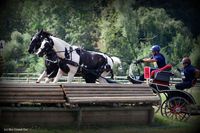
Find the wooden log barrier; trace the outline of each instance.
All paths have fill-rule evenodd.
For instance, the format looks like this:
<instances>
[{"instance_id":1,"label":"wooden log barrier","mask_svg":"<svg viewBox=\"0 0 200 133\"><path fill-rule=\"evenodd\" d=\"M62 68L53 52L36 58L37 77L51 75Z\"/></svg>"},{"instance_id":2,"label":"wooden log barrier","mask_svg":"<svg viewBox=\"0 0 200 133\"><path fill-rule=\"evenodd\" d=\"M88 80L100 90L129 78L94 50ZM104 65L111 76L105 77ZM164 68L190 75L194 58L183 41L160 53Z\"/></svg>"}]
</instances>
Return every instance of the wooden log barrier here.
<instances>
[{"instance_id":1,"label":"wooden log barrier","mask_svg":"<svg viewBox=\"0 0 200 133\"><path fill-rule=\"evenodd\" d=\"M134 84L102 84L84 84L79 86L75 85L71 84L73 85L62 85L62 87L68 100L67 101L72 104L76 104L101 103L125 103L138 104L136 103L145 104L153 104L158 102L159 100L158 96L155 95L152 90L148 85L144 84L132 85Z\"/></svg>"},{"instance_id":2,"label":"wooden log barrier","mask_svg":"<svg viewBox=\"0 0 200 133\"><path fill-rule=\"evenodd\" d=\"M63 92L61 90L59 86L60 85L52 84L25 84L21 83L17 84L16 83L14 84L2 83L4 84L0 84L0 104L22 104L27 103L31 104L43 103L51 104L52 103L65 103L66 101L64 98Z\"/></svg>"},{"instance_id":3,"label":"wooden log barrier","mask_svg":"<svg viewBox=\"0 0 200 133\"><path fill-rule=\"evenodd\" d=\"M59 84L7 84L3 83L5 84L0 84L0 123L1 127L5 127L10 125L14 126L23 127L32 127L37 126L41 127L50 126L69 126L102 125L125 124L148 124L152 122L154 114L154 109L153 111L152 105L159 102L159 97L155 95L150 87L146 85L112 84L65 84L60 86ZM44 103L62 103L73 106L61 107L43 106ZM23 106L8 106L14 103L21 104L21 103L25 104ZM35 103L41 104L41 106L34 106ZM120 104L120 106L111 106L115 104ZM28 106L25 105L28 103Z\"/></svg>"}]
</instances>

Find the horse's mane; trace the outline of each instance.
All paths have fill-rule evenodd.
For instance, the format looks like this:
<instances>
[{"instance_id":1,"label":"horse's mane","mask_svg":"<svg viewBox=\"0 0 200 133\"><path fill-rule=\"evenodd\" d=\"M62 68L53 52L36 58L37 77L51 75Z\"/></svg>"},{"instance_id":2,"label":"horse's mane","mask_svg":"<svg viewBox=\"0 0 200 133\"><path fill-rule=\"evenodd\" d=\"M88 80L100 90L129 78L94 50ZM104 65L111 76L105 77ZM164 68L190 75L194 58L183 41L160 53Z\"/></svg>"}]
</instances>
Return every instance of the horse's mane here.
<instances>
[{"instance_id":1,"label":"horse's mane","mask_svg":"<svg viewBox=\"0 0 200 133\"><path fill-rule=\"evenodd\" d=\"M47 31L43 31L43 33L46 37L53 36L54 36L54 35Z\"/></svg>"}]
</instances>

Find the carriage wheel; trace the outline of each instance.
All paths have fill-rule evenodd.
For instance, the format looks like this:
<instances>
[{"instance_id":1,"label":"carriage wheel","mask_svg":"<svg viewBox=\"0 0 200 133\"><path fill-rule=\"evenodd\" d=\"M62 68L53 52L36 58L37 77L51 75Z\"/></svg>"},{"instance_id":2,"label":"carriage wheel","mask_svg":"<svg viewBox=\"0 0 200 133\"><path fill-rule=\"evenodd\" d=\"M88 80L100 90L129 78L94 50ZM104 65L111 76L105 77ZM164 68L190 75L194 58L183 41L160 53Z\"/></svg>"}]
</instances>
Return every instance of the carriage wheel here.
<instances>
[{"instance_id":1,"label":"carriage wheel","mask_svg":"<svg viewBox=\"0 0 200 133\"><path fill-rule=\"evenodd\" d=\"M190 112L187 107L188 104L189 106L189 102L184 98L180 97L172 97L174 98L170 98L170 99L163 102L161 109L161 113L162 115L172 119L175 119L180 121L187 120L190 116Z\"/></svg>"},{"instance_id":2,"label":"carriage wheel","mask_svg":"<svg viewBox=\"0 0 200 133\"><path fill-rule=\"evenodd\" d=\"M165 105L167 101L166 99L162 104L161 107L161 115L165 117L166 117L165 112L164 114L165 110Z\"/></svg>"},{"instance_id":3,"label":"carriage wheel","mask_svg":"<svg viewBox=\"0 0 200 133\"><path fill-rule=\"evenodd\" d=\"M159 102L154 105L153 104L154 112L155 113L157 113L161 108L162 103L162 99L160 93L158 92L159 91L153 88L152 89L154 92L159 98Z\"/></svg>"}]
</instances>

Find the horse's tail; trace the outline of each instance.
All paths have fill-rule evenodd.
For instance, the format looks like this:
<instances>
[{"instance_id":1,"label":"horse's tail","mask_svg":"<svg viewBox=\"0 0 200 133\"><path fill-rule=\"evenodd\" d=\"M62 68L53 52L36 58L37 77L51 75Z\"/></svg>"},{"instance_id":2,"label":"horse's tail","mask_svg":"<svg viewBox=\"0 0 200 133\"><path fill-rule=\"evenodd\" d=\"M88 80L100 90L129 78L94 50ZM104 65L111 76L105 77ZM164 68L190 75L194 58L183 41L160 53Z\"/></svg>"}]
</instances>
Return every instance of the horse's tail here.
<instances>
[{"instance_id":1,"label":"horse's tail","mask_svg":"<svg viewBox=\"0 0 200 133\"><path fill-rule=\"evenodd\" d=\"M118 57L113 56L109 58L113 59L112 60L113 64L113 66L116 66L121 69L122 67L121 61ZM114 73L112 68L111 68L110 73L111 75L111 79L115 78L114 77Z\"/></svg>"},{"instance_id":2,"label":"horse's tail","mask_svg":"<svg viewBox=\"0 0 200 133\"><path fill-rule=\"evenodd\" d=\"M121 61L118 57L112 56L111 58L113 62L113 64L120 65L121 65Z\"/></svg>"},{"instance_id":3,"label":"horse's tail","mask_svg":"<svg viewBox=\"0 0 200 133\"><path fill-rule=\"evenodd\" d=\"M120 71L122 68L122 63L120 59L118 57L112 56L111 58L113 62L113 65L117 66Z\"/></svg>"}]
</instances>

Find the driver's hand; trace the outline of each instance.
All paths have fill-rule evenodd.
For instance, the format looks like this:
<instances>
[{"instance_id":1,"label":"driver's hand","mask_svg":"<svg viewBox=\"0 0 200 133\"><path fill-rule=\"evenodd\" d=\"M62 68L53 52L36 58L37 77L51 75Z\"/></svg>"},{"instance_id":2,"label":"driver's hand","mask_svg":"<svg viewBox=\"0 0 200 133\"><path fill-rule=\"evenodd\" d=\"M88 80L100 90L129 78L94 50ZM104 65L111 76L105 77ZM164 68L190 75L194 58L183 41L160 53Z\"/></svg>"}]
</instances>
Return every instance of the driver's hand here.
<instances>
[{"instance_id":1,"label":"driver's hand","mask_svg":"<svg viewBox=\"0 0 200 133\"><path fill-rule=\"evenodd\" d=\"M144 59L141 59L137 60L133 63L135 64L139 64L145 61L142 60Z\"/></svg>"}]
</instances>

